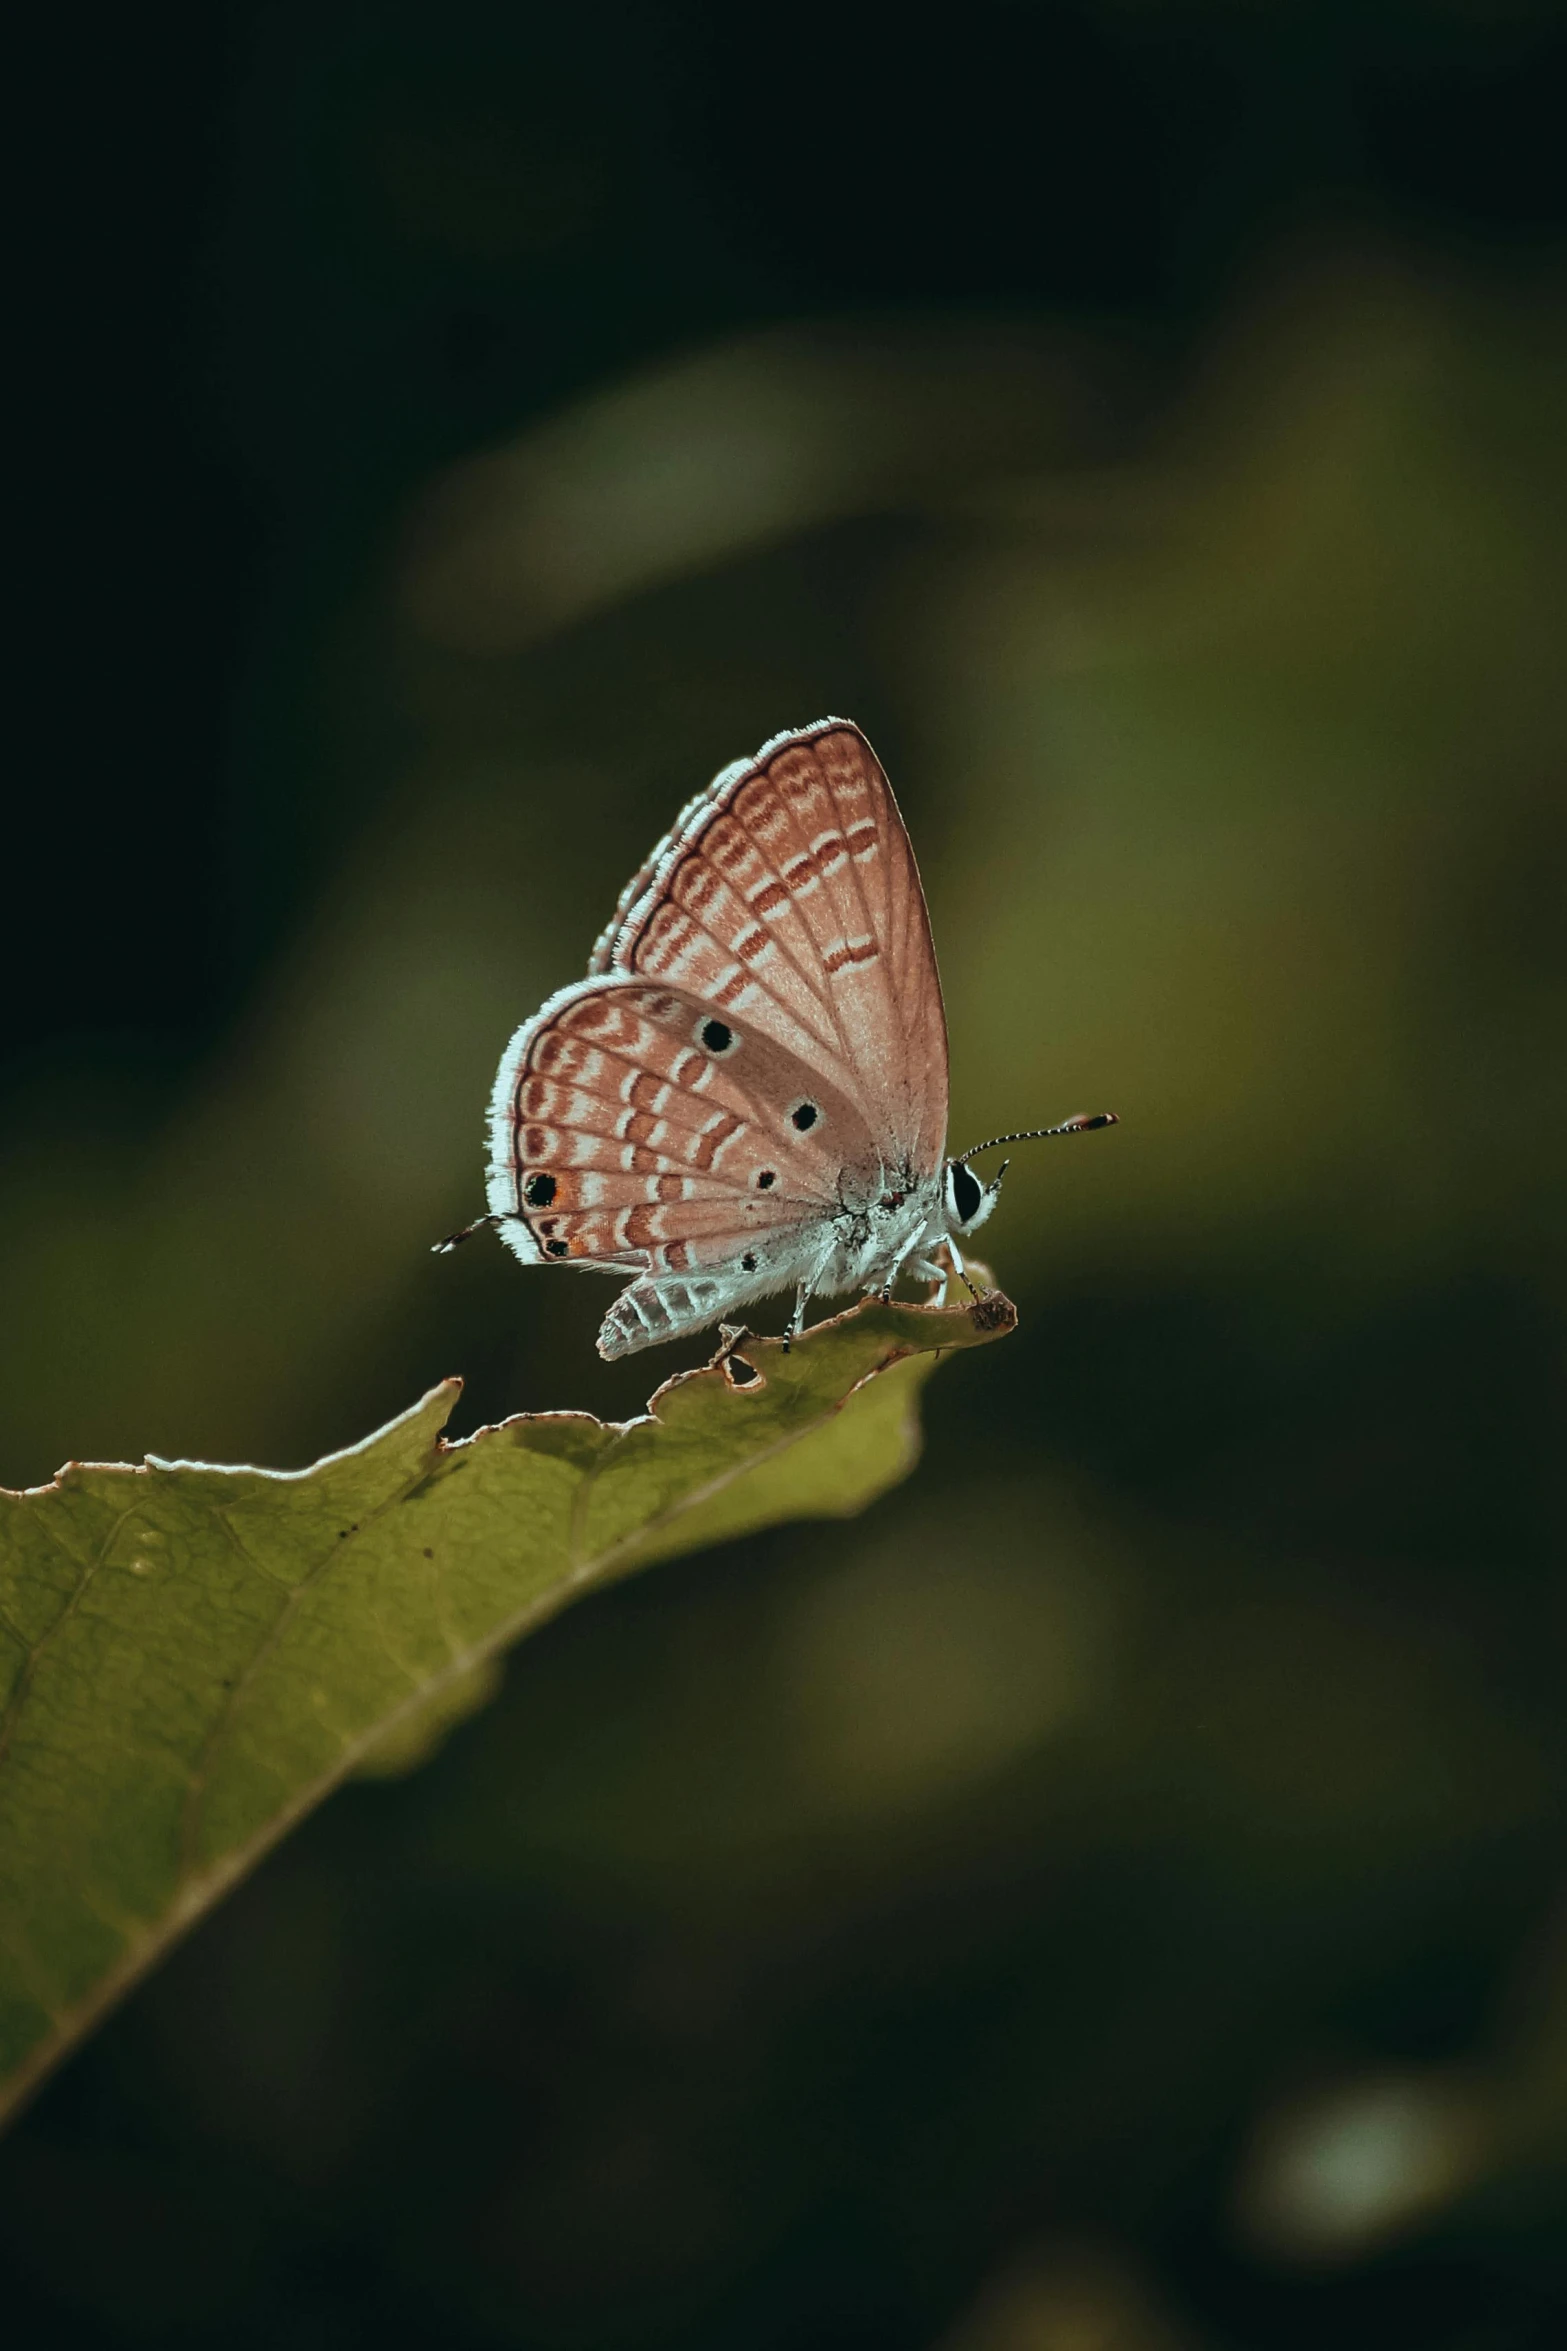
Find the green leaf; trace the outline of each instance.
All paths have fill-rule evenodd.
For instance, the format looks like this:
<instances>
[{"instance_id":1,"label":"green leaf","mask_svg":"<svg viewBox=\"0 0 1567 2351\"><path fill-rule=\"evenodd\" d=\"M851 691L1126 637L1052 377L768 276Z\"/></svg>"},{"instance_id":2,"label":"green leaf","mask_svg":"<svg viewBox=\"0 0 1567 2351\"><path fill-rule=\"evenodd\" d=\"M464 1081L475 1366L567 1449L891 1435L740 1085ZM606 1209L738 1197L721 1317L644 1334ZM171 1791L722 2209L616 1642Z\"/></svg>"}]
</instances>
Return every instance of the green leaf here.
<instances>
[{"instance_id":1,"label":"green leaf","mask_svg":"<svg viewBox=\"0 0 1567 2351\"><path fill-rule=\"evenodd\" d=\"M176 1463L66 1467L49 1486L0 1499L0 2114L12 2107L168 1946L348 1773L408 1768L495 1686L499 1652L588 1589L662 1559L794 1517L851 1515L909 1471L918 1450L917 1392L941 1355L1013 1328L1010 1302L990 1291L977 1303L943 1308L866 1303L812 1329L786 1354L778 1340L754 1339L660 1388L643 1417L618 1425L576 1413L520 1416L451 1445L440 1435L461 1387L451 1380L361 1444L297 1473Z\"/></svg>"}]
</instances>

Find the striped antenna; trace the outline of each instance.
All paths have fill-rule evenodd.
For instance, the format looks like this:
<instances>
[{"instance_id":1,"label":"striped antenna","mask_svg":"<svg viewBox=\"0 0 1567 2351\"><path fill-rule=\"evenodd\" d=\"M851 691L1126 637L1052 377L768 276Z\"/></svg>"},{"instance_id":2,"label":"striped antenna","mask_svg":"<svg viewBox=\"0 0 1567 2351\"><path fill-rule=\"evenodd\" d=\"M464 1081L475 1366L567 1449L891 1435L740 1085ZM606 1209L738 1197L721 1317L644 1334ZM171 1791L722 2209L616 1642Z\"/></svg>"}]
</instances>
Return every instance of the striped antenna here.
<instances>
[{"instance_id":1,"label":"striped antenna","mask_svg":"<svg viewBox=\"0 0 1567 2351\"><path fill-rule=\"evenodd\" d=\"M1119 1123L1117 1114L1105 1112L1097 1114L1079 1114L1057 1125L1041 1130L1026 1130L1001 1135L974 1146L956 1156L963 1162L991 1148L1024 1140L1039 1139L1094 1130Z\"/></svg>"}]
</instances>

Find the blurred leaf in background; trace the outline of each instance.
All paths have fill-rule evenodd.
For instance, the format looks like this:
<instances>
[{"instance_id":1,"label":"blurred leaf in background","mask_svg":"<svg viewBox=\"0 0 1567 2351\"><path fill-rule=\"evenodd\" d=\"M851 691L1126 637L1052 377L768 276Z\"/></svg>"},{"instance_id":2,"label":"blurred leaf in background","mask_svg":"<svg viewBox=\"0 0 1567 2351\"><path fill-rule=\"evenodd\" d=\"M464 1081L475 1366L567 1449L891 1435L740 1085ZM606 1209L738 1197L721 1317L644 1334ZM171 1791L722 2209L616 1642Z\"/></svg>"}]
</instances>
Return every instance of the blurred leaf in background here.
<instances>
[{"instance_id":1,"label":"blurred leaf in background","mask_svg":"<svg viewBox=\"0 0 1567 2351\"><path fill-rule=\"evenodd\" d=\"M162 118L201 186L157 183L109 138L80 199L115 289L155 250L171 316L96 308L164 370L105 400L98 344L41 341L74 389L38 570L62 610L48 787L28 795L45 946L22 953L0 1220L7 1482L42 1479L68 1454L310 1458L460 1366L477 1419L541 1405L634 1409L636 1370L595 1363L593 1294L425 1245L478 1206L481 1105L509 1029L581 965L622 881L694 788L777 729L837 709L863 722L893 774L925 872L953 1030L954 1140L1110 1102L1114 1147L1020 1154L987 1241L1024 1332L950 1385L917 1483L852 1528L772 1533L606 1594L527 1645L495 1703L417 1774L340 1794L154 1978L0 2149L0 2235L19 2340L121 2346L157 2331L204 2344L1197 2346L1534 2351L1567 2316L1562 1849L1567 1820L1561 1458L1567 996L1562 21L1553 7L982 5L931 43L850 6L759 27L696 5L566 16L406 5L240 11L151 55L188 76Z\"/></svg>"}]
</instances>

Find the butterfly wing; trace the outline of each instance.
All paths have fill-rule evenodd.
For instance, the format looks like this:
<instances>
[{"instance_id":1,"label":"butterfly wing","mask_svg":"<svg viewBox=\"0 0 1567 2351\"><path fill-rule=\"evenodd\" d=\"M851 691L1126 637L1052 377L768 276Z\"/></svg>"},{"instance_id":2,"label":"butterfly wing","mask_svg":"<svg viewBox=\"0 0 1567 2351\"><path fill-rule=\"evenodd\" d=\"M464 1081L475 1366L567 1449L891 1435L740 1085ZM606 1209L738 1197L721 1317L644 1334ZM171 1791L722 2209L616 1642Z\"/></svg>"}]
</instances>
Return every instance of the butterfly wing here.
<instances>
[{"instance_id":1,"label":"butterfly wing","mask_svg":"<svg viewBox=\"0 0 1567 2351\"><path fill-rule=\"evenodd\" d=\"M703 1324L728 1309L813 1274L849 1167L872 1182L878 1150L855 1098L736 1011L720 1016L687 990L621 972L564 989L516 1034L501 1066L492 1100L489 1204L508 1243L526 1263L558 1262L643 1276L612 1310L599 1345L615 1355Z\"/></svg>"},{"instance_id":2,"label":"butterfly wing","mask_svg":"<svg viewBox=\"0 0 1567 2351\"><path fill-rule=\"evenodd\" d=\"M625 891L589 969L664 981L789 1052L818 1081L861 1106L877 1169L928 1179L939 1167L945 1146L949 1087L946 1024L925 901L911 845L885 774L865 736L850 721L828 719L771 740L754 759L728 768L690 805Z\"/></svg>"}]
</instances>

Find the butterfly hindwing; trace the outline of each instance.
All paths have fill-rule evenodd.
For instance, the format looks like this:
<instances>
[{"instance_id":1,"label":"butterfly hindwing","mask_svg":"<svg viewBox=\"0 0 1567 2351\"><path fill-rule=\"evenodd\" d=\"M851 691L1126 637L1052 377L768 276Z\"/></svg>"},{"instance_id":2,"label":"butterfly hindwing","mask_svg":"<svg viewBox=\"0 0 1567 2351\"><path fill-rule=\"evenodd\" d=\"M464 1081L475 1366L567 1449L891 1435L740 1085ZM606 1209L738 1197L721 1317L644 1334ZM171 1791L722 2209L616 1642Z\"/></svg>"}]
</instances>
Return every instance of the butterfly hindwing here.
<instances>
[{"instance_id":1,"label":"butterfly hindwing","mask_svg":"<svg viewBox=\"0 0 1567 2351\"><path fill-rule=\"evenodd\" d=\"M844 1167L870 1172L876 1160L866 1122L850 1096L737 1014L721 1016L682 989L620 973L563 990L513 1039L492 1099L489 1201L518 1253L536 1262L676 1271L743 1258L753 1246L772 1268L779 1234L820 1227L839 1203Z\"/></svg>"}]
</instances>

